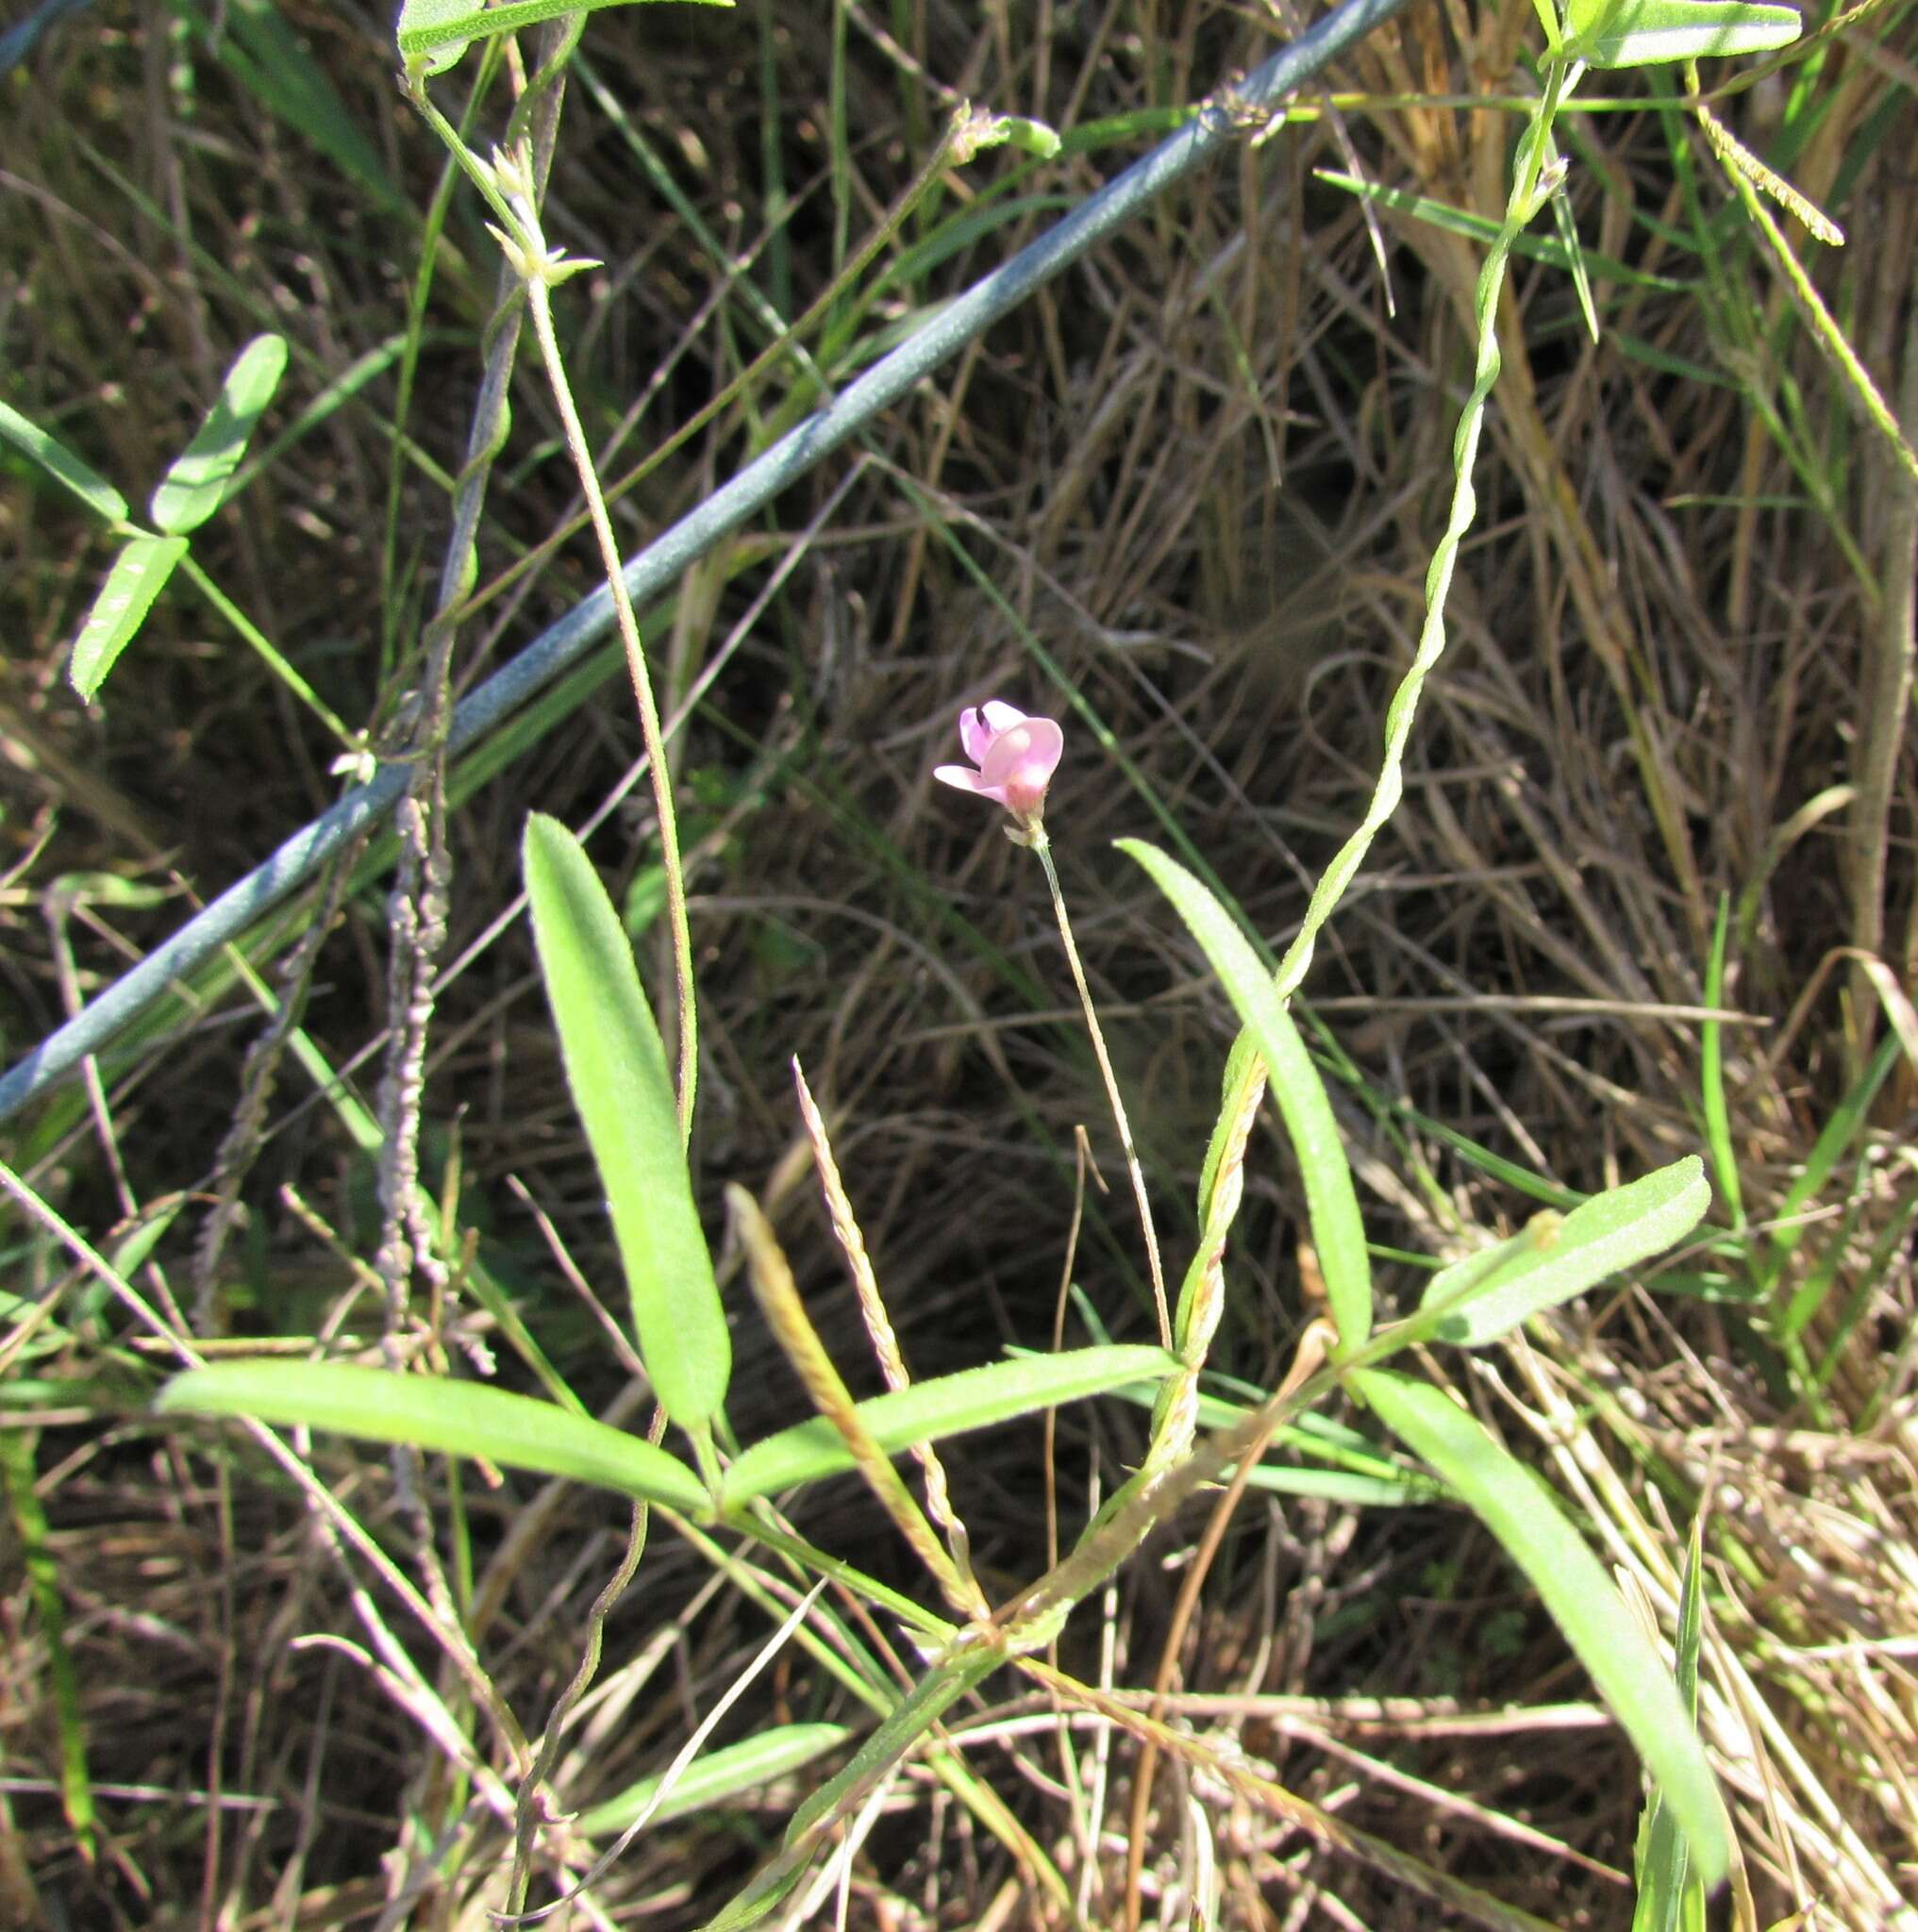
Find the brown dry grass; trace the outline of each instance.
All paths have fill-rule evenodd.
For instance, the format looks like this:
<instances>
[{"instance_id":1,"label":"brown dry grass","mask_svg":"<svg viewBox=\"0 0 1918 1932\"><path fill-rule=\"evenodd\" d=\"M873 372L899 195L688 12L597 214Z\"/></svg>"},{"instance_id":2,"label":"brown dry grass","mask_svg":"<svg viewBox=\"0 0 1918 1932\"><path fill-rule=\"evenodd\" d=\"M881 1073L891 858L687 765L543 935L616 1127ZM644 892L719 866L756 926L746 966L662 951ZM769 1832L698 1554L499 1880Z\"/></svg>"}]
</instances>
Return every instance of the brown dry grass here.
<instances>
[{"instance_id":1,"label":"brown dry grass","mask_svg":"<svg viewBox=\"0 0 1918 1932\"><path fill-rule=\"evenodd\" d=\"M1189 187L1009 321L706 568L649 628L664 686L681 691L786 568L681 741L707 1046L698 1160L765 1191L842 1364L866 1356L809 1183L784 1066L797 1054L832 1125L907 1359L920 1374L1048 1334L1078 1122L1109 1158L1109 1130L1035 871L960 801L932 795L958 708L991 694L1080 711L1049 818L1096 992L1175 1254L1229 1032L1197 958L1109 839L1159 835L1155 797L1281 943L1311 878L1363 808L1386 698L1409 653L1467 368L1472 247L1384 216L1394 314L1322 120L1254 147ZM1705 962L1721 893L1749 894L1726 1029L1727 1104L1753 1224L1763 1224L1870 1050L1869 991L1833 950L1865 944L1912 987L1911 770L1884 665L1910 642L1912 510L1760 258L1726 242L1732 322L1693 293L1641 289L1594 348L1565 277L1524 262L1453 624L1415 735L1407 800L1324 944L1307 991L1366 1084L1341 1096L1375 1241L1443 1253L1526 1206L1436 1130L1468 1137L1575 1190L1698 1148ZM510 1840L509 1755L442 1650L256 1463L216 1465L196 1431L158 1431L137 1361L52 1244L9 1230L15 1282L66 1284L70 1341L14 1374L5 1420L33 1430L104 1832L90 1868L67 1827L45 1633L11 1553L0 1561L0 1866L20 1913L74 1924L481 1924ZM1912 1895L1917 1524L1909 1256L1871 1247L1911 1189L1910 1070L1899 1069L1793 1263L1860 1305L1821 1415L1794 1407L1738 1309L1633 1287L1451 1374L1586 1515L1609 1556L1668 1607L1691 1513L1710 1509L1706 1724L1735 1803L1756 1924L1795 1912L1870 1932ZM1433 1865L1560 1924L1622 1925L1640 1794L1627 1753L1492 1543L1454 1514L1263 1499L1243 1511L1208 1591L1174 1710L1216 1747ZM294 341L299 401L401 327L415 225L375 209L222 68L151 15L52 37L11 92L1 149L13 396L136 495L189 432L226 358L268 318ZM9 1053L330 797L327 745L277 685L191 596L174 596L86 716L61 683L61 652L103 567L87 527L48 491L6 496ZM457 218L401 473L399 577L383 583L390 379L290 447L209 534L207 565L352 722L372 719L437 558L488 273L481 238ZM560 1283L525 1202L606 1280L595 1186L519 928L449 977L432 1049L425 1175L508 1270L528 1323L592 1402L619 1400L623 1374ZM1267 44L1265 18L1204 8L847 13L855 238L908 179L947 88L1062 124L1188 97ZM609 475L702 404L743 358L735 303L576 82L562 132L549 230L609 266L566 318L594 435L673 361ZM577 1659L625 1528L604 1498L525 1482L438 1495L442 1557L498 1699L535 1733ZM553 1780L557 1810L657 1770L765 1638L761 1613L656 1526L638 1584L609 1622L606 1673ZM229 998L95 1108L51 1111L10 1157L83 1229L206 1186L252 1020ZM1793 173L1814 198L1842 193L1844 254L1819 279L1888 393L1917 385L1918 198L1894 139L1849 165L1882 113L1909 113L1910 57L1861 29L1814 86L1831 103ZM588 34L596 74L731 247L758 249L765 218L753 16L614 14ZM235 1325L309 1335L354 1283L345 1257L369 1252L371 1170L296 1075L284 1082L223 1288ZM1369 173L1490 211L1511 116L1426 101L1500 84L1528 23L1416 7L1340 76ZM1208 1807L1229 1924L1432 1924L1431 1907L1232 1797L1224 1786L1161 1769L1144 1873L1150 1901L1181 1881L1189 1799ZM853 1880L854 1923L888 1925L1065 1923L1003 1842L909 1776ZM627 774L637 745L616 681L465 804L454 819L459 958L513 897L519 825L532 806L577 823ZM695 1924L748 1870L791 1799L776 1788L748 1807L644 1837L594 1892L592 1923ZM1218 1364L1269 1387L1301 1320L1291 1165L1275 1135L1255 1142ZM1682 225L1686 208L1658 117L1582 122L1574 192L1587 244L1663 274L1697 271L1630 211ZM954 1717L970 1759L1076 1884L1083 1805L1063 1785L1046 1707L1018 1690ZM789 21L777 48L801 303L823 283L832 230L828 45ZM1037 1431L952 1457L957 1500L993 1589L1043 1558ZM404 115L374 23L296 17L412 207L432 185L425 140ZM572 508L529 364L481 550L486 575L542 540ZM309 1024L336 1065L354 1061L384 1013L384 906L375 888L322 955ZM1103 1609L1118 1686L1150 1683L1178 1575L1165 1548L1135 1567ZM404 1570L422 1574L415 1517L380 1457L315 1442L311 1461ZM618 512L630 547L725 476L752 443L728 414ZM1124 1197L1092 1206L1080 1277L1107 1322L1148 1332ZM496 658L592 581L577 542L469 635ZM742 1321L733 1419L744 1439L795 1412L795 1386L751 1318ZM1058 1453L1069 1502L1095 1454L1109 1486L1142 1440L1126 1415L1071 1420ZM1094 1923L1113 1923L1132 1744L1111 1741ZM776 1666L757 1721L856 1716L828 1680ZM827 1548L875 1538L864 1498L839 1485L807 1505L807 1533ZM1030 213L940 264L924 298L963 287L1046 217ZM642 791L593 847L617 891L651 850ZM1722 110L1760 145L1777 127L1779 82ZM1060 162L1042 186L1077 195L1116 166L1113 154ZM1765 429L1764 401L1814 456L1809 484ZM1064 1660L1089 1677L1103 1632L1089 1608ZM190 1214L158 1252L183 1281Z\"/></svg>"}]
</instances>

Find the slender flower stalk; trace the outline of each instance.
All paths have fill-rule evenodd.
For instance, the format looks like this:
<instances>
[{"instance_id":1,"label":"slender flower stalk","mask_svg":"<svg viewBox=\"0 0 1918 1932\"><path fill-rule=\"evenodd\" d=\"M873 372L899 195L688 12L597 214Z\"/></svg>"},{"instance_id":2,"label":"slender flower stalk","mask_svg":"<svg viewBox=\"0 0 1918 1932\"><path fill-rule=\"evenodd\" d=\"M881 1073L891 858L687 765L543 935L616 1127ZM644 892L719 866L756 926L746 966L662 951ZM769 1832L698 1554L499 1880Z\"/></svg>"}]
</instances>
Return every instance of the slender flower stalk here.
<instances>
[{"instance_id":1,"label":"slender flower stalk","mask_svg":"<svg viewBox=\"0 0 1918 1932\"><path fill-rule=\"evenodd\" d=\"M1143 1176L1127 1117L1076 942L1042 818L1045 792L1063 752L1063 732L1055 721L1025 714L996 699L960 713L959 731L962 748L974 764L937 766L934 774L940 781L1000 804L1016 822L1008 835L1037 853L1045 874L1061 939L1118 1132L1143 1233L1161 1344L1170 1351L1174 1341L1160 1255Z\"/></svg>"},{"instance_id":2,"label":"slender flower stalk","mask_svg":"<svg viewBox=\"0 0 1918 1932\"><path fill-rule=\"evenodd\" d=\"M1142 1225L1161 1343L1169 1351L1174 1346L1167 1295L1156 1231L1141 1164L1137 1155L1128 1120L1071 928L1067 910L1047 836L1036 821L1028 842L1039 857L1046 877L1064 949L1079 997L1118 1132Z\"/></svg>"}]
</instances>

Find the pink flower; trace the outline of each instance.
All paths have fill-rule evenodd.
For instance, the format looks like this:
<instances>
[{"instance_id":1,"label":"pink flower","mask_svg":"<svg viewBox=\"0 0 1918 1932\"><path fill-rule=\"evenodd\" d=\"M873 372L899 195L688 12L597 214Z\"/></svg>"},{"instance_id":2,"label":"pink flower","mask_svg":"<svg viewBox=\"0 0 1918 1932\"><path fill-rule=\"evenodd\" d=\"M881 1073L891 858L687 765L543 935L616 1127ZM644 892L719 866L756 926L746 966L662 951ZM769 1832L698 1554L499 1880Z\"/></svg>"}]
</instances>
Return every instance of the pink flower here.
<instances>
[{"instance_id":1,"label":"pink flower","mask_svg":"<svg viewBox=\"0 0 1918 1932\"><path fill-rule=\"evenodd\" d=\"M1007 704L996 700L961 712L959 728L963 751L978 769L944 764L934 769L936 779L996 802L1024 824L1036 824L1042 812L1046 790L1063 753L1063 734L1059 723L1044 717L1029 717Z\"/></svg>"}]
</instances>

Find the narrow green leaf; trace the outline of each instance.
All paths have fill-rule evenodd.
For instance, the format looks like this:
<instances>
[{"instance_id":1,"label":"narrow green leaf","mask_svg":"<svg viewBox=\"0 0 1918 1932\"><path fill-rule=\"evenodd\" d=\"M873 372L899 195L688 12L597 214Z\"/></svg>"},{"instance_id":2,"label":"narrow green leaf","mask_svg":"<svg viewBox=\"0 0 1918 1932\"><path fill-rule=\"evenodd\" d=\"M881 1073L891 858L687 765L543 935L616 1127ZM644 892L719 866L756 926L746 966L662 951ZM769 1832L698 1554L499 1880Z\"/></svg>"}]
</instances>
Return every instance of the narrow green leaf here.
<instances>
[{"instance_id":1,"label":"narrow green leaf","mask_svg":"<svg viewBox=\"0 0 1918 1932\"><path fill-rule=\"evenodd\" d=\"M122 524L128 518L129 507L121 493L57 439L4 402L0 402L0 436L16 446L109 524Z\"/></svg>"},{"instance_id":2,"label":"narrow green leaf","mask_svg":"<svg viewBox=\"0 0 1918 1932\"><path fill-rule=\"evenodd\" d=\"M1555 225L1561 243L1568 252L1575 287L1589 338L1595 344L1601 341L1601 331L1589 273L1576 222L1572 212L1568 195L1561 192L1552 194L1551 203Z\"/></svg>"},{"instance_id":3,"label":"narrow green leaf","mask_svg":"<svg viewBox=\"0 0 1918 1932\"><path fill-rule=\"evenodd\" d=\"M690 1765L649 1816L653 1824L710 1808L789 1774L848 1740L852 1734L843 1724L807 1723L779 1726L702 1757ZM651 1806L660 1779L654 1775L640 1779L611 1798L582 1812L572 1821L573 1828L590 1839L620 1835Z\"/></svg>"},{"instance_id":4,"label":"narrow green leaf","mask_svg":"<svg viewBox=\"0 0 1918 1932\"><path fill-rule=\"evenodd\" d=\"M1372 1286L1364 1234L1348 1162L1323 1083L1285 1007L1252 945L1210 891L1176 861L1147 842L1127 839L1117 845L1142 867L1171 901L1202 948L1265 1061L1271 1085L1299 1162L1313 1241L1343 1354L1361 1346L1372 1329Z\"/></svg>"},{"instance_id":5,"label":"narrow green leaf","mask_svg":"<svg viewBox=\"0 0 1918 1932\"><path fill-rule=\"evenodd\" d=\"M577 840L559 821L530 814L524 840L524 866L537 946L569 1081L606 1191L626 1277L638 1345L660 1403L676 1424L693 1434L705 1432L725 1401L731 1362L729 1338L708 1248L692 1193L663 1047L618 915Z\"/></svg>"},{"instance_id":6,"label":"narrow green leaf","mask_svg":"<svg viewBox=\"0 0 1918 1932\"><path fill-rule=\"evenodd\" d=\"M1402 1441L1456 1489L1524 1573L1643 1759L1685 1839L1691 1861L1708 1888L1725 1876L1728 1860L1726 1817L1711 1770L1668 1668L1632 1617L1596 1557L1568 1523L1543 1484L1491 1437L1478 1423L1434 1387L1384 1370L1353 1371L1347 1382Z\"/></svg>"},{"instance_id":7,"label":"narrow green leaf","mask_svg":"<svg viewBox=\"0 0 1918 1932\"><path fill-rule=\"evenodd\" d=\"M859 1420L889 1456L917 1445L1149 1380L1155 1385L1176 1368L1175 1357L1155 1346L1107 1344L1052 1355L1021 1357L919 1383L858 1404ZM853 1468L852 1453L827 1418L818 1416L752 1444L728 1468L719 1490L723 1514L758 1496L773 1493Z\"/></svg>"},{"instance_id":8,"label":"narrow green leaf","mask_svg":"<svg viewBox=\"0 0 1918 1932\"><path fill-rule=\"evenodd\" d=\"M798 1884L811 1859L809 1851L802 1856L784 1852L762 1870L713 1918L706 1923L700 1932L743 1932L768 1916Z\"/></svg>"},{"instance_id":9,"label":"narrow green leaf","mask_svg":"<svg viewBox=\"0 0 1918 1932\"><path fill-rule=\"evenodd\" d=\"M225 66L277 118L371 195L382 210L411 223L418 217L395 185L375 144L275 0L199 0L190 7L174 0L175 10L186 10L200 24L208 46Z\"/></svg>"},{"instance_id":10,"label":"narrow green leaf","mask_svg":"<svg viewBox=\"0 0 1918 1932\"><path fill-rule=\"evenodd\" d=\"M1571 0L1568 56L1598 68L1623 68L1704 58L1743 56L1791 45L1801 31L1800 16L1790 7L1736 0Z\"/></svg>"},{"instance_id":11,"label":"narrow green leaf","mask_svg":"<svg viewBox=\"0 0 1918 1932\"><path fill-rule=\"evenodd\" d=\"M1805 1210L1823 1189L1864 1126L1876 1093L1903 1051L1896 1035L1889 1033L1880 1042L1871 1061L1834 1109L1817 1137L1800 1174L1774 1210L1769 1253L1760 1272L1764 1293L1776 1292L1785 1261L1800 1243L1806 1225Z\"/></svg>"},{"instance_id":12,"label":"narrow green leaf","mask_svg":"<svg viewBox=\"0 0 1918 1932\"><path fill-rule=\"evenodd\" d=\"M1326 1470L1271 1460L1260 1461L1248 1478L1249 1486L1276 1492L1319 1495L1328 1500L1381 1507L1408 1507L1452 1499L1448 1491L1426 1472L1381 1451L1377 1443L1310 1410L1272 1431L1269 1451L1287 1450L1334 1465ZM1201 1392L1197 1404L1197 1428L1209 1432L1223 1431L1243 1422L1251 1412L1247 1407ZM1157 1406L1159 1387L1140 1384L1114 1391L1124 1400L1149 1409ZM1269 1392L1248 1389L1262 1404ZM1228 1482L1229 1471L1219 1478Z\"/></svg>"},{"instance_id":13,"label":"narrow green leaf","mask_svg":"<svg viewBox=\"0 0 1918 1932\"><path fill-rule=\"evenodd\" d=\"M218 508L226 486L242 459L253 431L278 386L288 357L286 339L270 334L254 339L235 360L215 401L186 450L175 459L154 492L150 508L153 521L159 530L179 536L199 526Z\"/></svg>"},{"instance_id":14,"label":"narrow green leaf","mask_svg":"<svg viewBox=\"0 0 1918 1932\"><path fill-rule=\"evenodd\" d=\"M84 699L92 700L120 655L132 640L189 545L183 537L141 535L129 540L114 563L85 621L73 648L68 675L75 690Z\"/></svg>"},{"instance_id":15,"label":"narrow green leaf","mask_svg":"<svg viewBox=\"0 0 1918 1932\"><path fill-rule=\"evenodd\" d=\"M1434 1274L1421 1300L1421 1308L1447 1310L1435 1331L1436 1339L1476 1348L1507 1333L1536 1313L1560 1304L1676 1242L1698 1224L1711 1201L1699 1157L1692 1156L1629 1184L1593 1197L1565 1216L1541 1215L1518 1235L1487 1254L1474 1256Z\"/></svg>"},{"instance_id":16,"label":"narrow green leaf","mask_svg":"<svg viewBox=\"0 0 1918 1932\"><path fill-rule=\"evenodd\" d=\"M1631 1932L1677 1932L1689 1910L1702 1915L1702 1889L1688 1872L1687 1848L1656 1785L1647 1799L1635 1853L1635 1874L1639 1889ZM1702 1637L1702 1517L1694 1517L1682 1580L1675 1655L1677 1692L1688 1716L1695 1717L1698 1653Z\"/></svg>"},{"instance_id":17,"label":"narrow green leaf","mask_svg":"<svg viewBox=\"0 0 1918 1932\"><path fill-rule=\"evenodd\" d=\"M1708 1021L1700 1028L1701 1094L1707 1142L1720 1193L1724 1196L1733 1227L1742 1229L1745 1222L1736 1151L1733 1145L1724 1079L1723 1022ZM1726 976L1726 951L1730 915L1729 893L1721 894L1703 991L1705 1006L1715 1010L1723 1007Z\"/></svg>"},{"instance_id":18,"label":"narrow green leaf","mask_svg":"<svg viewBox=\"0 0 1918 1932\"><path fill-rule=\"evenodd\" d=\"M158 1393L154 1407L161 1414L242 1416L282 1425L308 1425L367 1441L411 1445L588 1483L703 1516L709 1500L698 1476L669 1453L638 1437L544 1401L476 1383L347 1364L254 1359L213 1364L175 1376Z\"/></svg>"},{"instance_id":19,"label":"narrow green leaf","mask_svg":"<svg viewBox=\"0 0 1918 1932\"><path fill-rule=\"evenodd\" d=\"M947 1708L1002 1661L1001 1656L981 1644L972 1644L936 1664L879 1725L842 1771L807 1799L790 1822L781 1852L759 1871L716 1917L705 1923L701 1932L738 1932L759 1922L794 1888L816 1854L821 1838L836 1818L855 1808L905 1757Z\"/></svg>"},{"instance_id":20,"label":"narrow green leaf","mask_svg":"<svg viewBox=\"0 0 1918 1932\"><path fill-rule=\"evenodd\" d=\"M441 73L457 62L473 41L537 25L563 13L591 12L611 6L632 4L632 0L509 0L490 8L468 0L405 0L397 28L397 47L409 66L430 75ZM701 0L701 4L730 7L734 0Z\"/></svg>"},{"instance_id":21,"label":"narrow green leaf","mask_svg":"<svg viewBox=\"0 0 1918 1932\"><path fill-rule=\"evenodd\" d=\"M36 1452L39 1432L24 1428L0 1428L0 1494L6 1501L20 1568L24 1570L39 1629L58 1745L62 1809L76 1843L90 1860L93 1855L97 1820L88 1758L84 1707L79 1677L67 1638L65 1605L44 1508L37 1486Z\"/></svg>"},{"instance_id":22,"label":"narrow green leaf","mask_svg":"<svg viewBox=\"0 0 1918 1932\"><path fill-rule=\"evenodd\" d=\"M1501 233L1501 223L1455 205L1329 168L1314 169L1314 177L1361 199L1443 229L1490 245ZM1580 260L1593 276L1628 286L1688 293L1696 285L1682 279L1650 273L1580 246ZM1575 261L1563 240L1520 234L1511 244L1514 253L1572 273Z\"/></svg>"},{"instance_id":23,"label":"narrow green leaf","mask_svg":"<svg viewBox=\"0 0 1918 1932\"><path fill-rule=\"evenodd\" d=\"M888 1772L902 1759L949 1707L1005 1660L987 1645L974 1642L932 1667L876 1729L842 1771L809 1796L793 1814L785 1834L786 1846L792 1848L816 1826L832 1821L865 1796Z\"/></svg>"}]
</instances>

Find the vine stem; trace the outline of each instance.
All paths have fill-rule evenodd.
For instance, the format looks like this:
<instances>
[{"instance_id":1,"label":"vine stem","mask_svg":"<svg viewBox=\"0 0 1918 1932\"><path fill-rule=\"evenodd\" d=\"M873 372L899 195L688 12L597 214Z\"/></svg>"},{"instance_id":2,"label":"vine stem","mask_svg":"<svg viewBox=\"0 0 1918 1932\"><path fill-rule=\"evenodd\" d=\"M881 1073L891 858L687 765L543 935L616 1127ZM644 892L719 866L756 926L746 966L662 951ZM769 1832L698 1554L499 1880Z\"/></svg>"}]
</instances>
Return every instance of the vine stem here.
<instances>
[{"instance_id":1,"label":"vine stem","mask_svg":"<svg viewBox=\"0 0 1918 1932\"><path fill-rule=\"evenodd\" d=\"M1064 949L1079 998L1118 1132L1143 1233L1161 1344L1170 1352L1174 1342L1159 1244L1142 1174L1126 1114L1076 946L1048 839L1042 824L1029 826L1025 840L1038 855L1044 872Z\"/></svg>"},{"instance_id":2,"label":"vine stem","mask_svg":"<svg viewBox=\"0 0 1918 1932\"><path fill-rule=\"evenodd\" d=\"M1383 764L1363 819L1323 873L1311 895L1300 930L1276 967L1274 983L1282 1000L1295 992L1309 970L1318 934L1329 920L1378 833L1397 808L1404 791L1403 761L1424 682L1446 647L1445 607L1461 541L1475 522L1477 505L1472 478L1488 401L1503 365L1496 334L1498 306L1512 248L1553 191L1543 180L1555 114L1583 72L1581 65L1554 56L1545 66L1543 93L1517 142L1513 179L1504 220L1482 265L1475 286L1474 316L1476 332L1473 385L1461 410L1453 442L1454 484L1447 520L1426 572L1424 615L1412 660L1387 708ZM1202 1220L1209 1229L1214 1219L1209 1197L1224 1149L1246 1110L1257 1108L1267 1073L1259 1054L1235 1047L1227 1071L1227 1090L1207 1158L1208 1198L1202 1202Z\"/></svg>"},{"instance_id":3,"label":"vine stem","mask_svg":"<svg viewBox=\"0 0 1918 1932\"><path fill-rule=\"evenodd\" d=\"M677 1111L682 1145L689 1141L696 1085L697 1035L692 956L683 872L666 750L650 676L609 515L572 394L552 319L549 280L536 272L526 275L529 310L564 434L591 515L638 706L659 824L677 993L678 1058ZM525 226L528 210L516 209Z\"/></svg>"}]
</instances>

